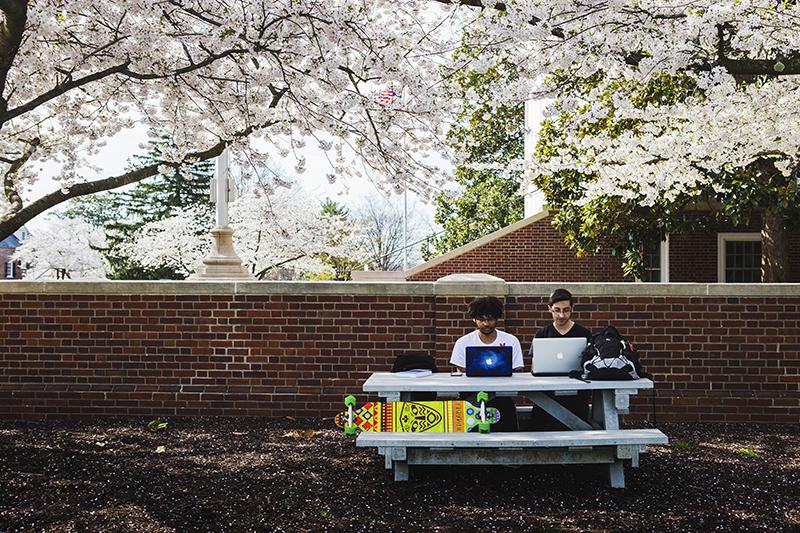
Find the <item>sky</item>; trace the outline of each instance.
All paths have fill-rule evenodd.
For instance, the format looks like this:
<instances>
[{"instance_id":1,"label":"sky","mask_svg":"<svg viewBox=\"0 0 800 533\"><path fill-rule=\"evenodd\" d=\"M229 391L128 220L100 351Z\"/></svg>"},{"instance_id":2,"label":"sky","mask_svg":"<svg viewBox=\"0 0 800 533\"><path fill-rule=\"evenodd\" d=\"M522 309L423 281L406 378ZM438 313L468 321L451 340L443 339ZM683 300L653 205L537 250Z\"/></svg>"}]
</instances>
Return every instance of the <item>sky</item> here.
<instances>
[{"instance_id":1,"label":"sky","mask_svg":"<svg viewBox=\"0 0 800 533\"><path fill-rule=\"evenodd\" d=\"M332 169L320 150L308 143L307 147L298 153L306 156L306 170L301 176L294 173L295 160L292 154L283 159L277 158L279 169L290 177L312 198L318 198L321 203L327 196L355 212L367 202L384 202L392 204L402 212L404 196L395 194L386 195L367 179L340 178L332 185L325 177ZM89 160L96 169L83 169L83 175L89 180L95 180L124 173L128 161L133 155L147 153L148 130L143 127L120 133L109 139L106 146ZM413 191L409 191L407 200L409 220L415 220L409 226L419 228L420 232L427 234L439 231L433 221L435 206L431 201L417 196ZM51 178L59 171L60 166L55 163L44 163L38 178L25 194L25 198L29 202L51 192L60 186ZM44 228L48 223L53 212L64 209L67 204L61 204L26 223L28 230L35 233L38 228ZM419 239L421 235L409 235L409 249ZM420 244L415 244L413 248L419 249ZM448 163L441 161L440 166Z\"/></svg>"},{"instance_id":2,"label":"sky","mask_svg":"<svg viewBox=\"0 0 800 533\"><path fill-rule=\"evenodd\" d=\"M362 203L369 200L390 202L402 207L402 195L392 194L388 197L367 179L340 178L332 185L324 176L332 171L321 151L309 144L300 154L307 157L306 171L300 175L295 174L292 170L296 162L292 155L277 160L281 170L294 179L310 197L322 200L327 197L356 210ZM98 170L85 170L84 174L90 181L124 173L128 161L133 155L146 153L146 148L142 147L148 139L146 127L120 133L108 140L107 145L90 161ZM26 194L26 200L31 201L55 190L59 185L51 178L60 170L56 163L45 163L42 168L42 172L37 180ZM413 191L409 191L408 197L409 213L432 223L434 208L432 203L416 195ZM25 225L32 231L44 224L50 210ZM63 204L53 209L63 208Z\"/></svg>"}]
</instances>

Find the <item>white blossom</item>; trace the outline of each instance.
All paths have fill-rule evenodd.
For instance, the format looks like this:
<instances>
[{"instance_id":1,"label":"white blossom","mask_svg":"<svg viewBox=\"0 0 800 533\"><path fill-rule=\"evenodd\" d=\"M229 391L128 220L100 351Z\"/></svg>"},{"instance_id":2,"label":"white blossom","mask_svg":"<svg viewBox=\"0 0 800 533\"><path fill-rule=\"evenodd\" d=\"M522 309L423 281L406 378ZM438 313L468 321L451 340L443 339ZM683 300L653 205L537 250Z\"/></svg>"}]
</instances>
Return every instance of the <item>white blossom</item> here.
<instances>
[{"instance_id":1,"label":"white blossom","mask_svg":"<svg viewBox=\"0 0 800 533\"><path fill-rule=\"evenodd\" d=\"M102 230L92 227L80 219L65 219L63 220L52 220L32 232L13 255L13 259L31 265L25 277L29 280L56 279L61 273L70 279L106 279L107 264L102 254L98 249L106 246L105 237Z\"/></svg>"},{"instance_id":2,"label":"white blossom","mask_svg":"<svg viewBox=\"0 0 800 533\"><path fill-rule=\"evenodd\" d=\"M264 139L271 153L286 157L310 137L332 143L334 176L366 176L388 190L396 188L401 175L423 193L438 191L451 176L427 161L450 158L443 133L465 103L454 99L451 87L456 69L487 69L500 50L519 74L515 81L494 86L490 106L555 95L553 74L584 78L601 72L606 83L645 82L665 73L682 73L697 82L698 94L682 103L634 109L629 94L612 94L615 118L635 117L645 124L636 136L582 136L578 127L565 128L566 143L578 149L540 163L536 170L544 173L573 168L599 177L586 191L587 199L604 193L634 197L647 205L660 195L671 196L703 184L710 173L750 163L770 153L785 174L796 167L800 151L800 78L795 57L800 47L800 5L796 2L654 0L593 2L571 0L486 2L482 10L464 4L415 0L242 0L150 1L30 0L19 51L5 50L12 59L0 90L0 170L6 180L0 220L24 224L23 201L14 194L37 178L33 169L45 162L60 166L59 182L67 189L83 180L82 171L110 136L138 125L164 130L176 143L163 162L177 165L188 155L232 141L234 152L256 151L250 139ZM595 94L560 103L562 111L575 111L585 123L604 119L607 108L597 106ZM760 60L770 67L757 83L741 84L731 65ZM374 96L389 84L402 89L402 97L382 106ZM734 51L726 61L719 60L718 28L729 28L726 45ZM452 58L462 39L476 52ZM477 91L466 91L466 102L481 103Z\"/></svg>"},{"instance_id":3,"label":"white blossom","mask_svg":"<svg viewBox=\"0 0 800 533\"><path fill-rule=\"evenodd\" d=\"M234 246L248 271L258 274L275 266L284 266L299 276L305 273L324 273L330 268L321 261L321 254L349 257L358 260L364 257L363 236L359 226L345 219L319 216L320 208L307 196L297 189L278 189L273 195L246 193L230 205L230 224L234 231ZM212 219L207 210L180 210L172 217L145 225L120 249L123 254L148 267L168 266L185 275L190 275L210 252Z\"/></svg>"}]
</instances>

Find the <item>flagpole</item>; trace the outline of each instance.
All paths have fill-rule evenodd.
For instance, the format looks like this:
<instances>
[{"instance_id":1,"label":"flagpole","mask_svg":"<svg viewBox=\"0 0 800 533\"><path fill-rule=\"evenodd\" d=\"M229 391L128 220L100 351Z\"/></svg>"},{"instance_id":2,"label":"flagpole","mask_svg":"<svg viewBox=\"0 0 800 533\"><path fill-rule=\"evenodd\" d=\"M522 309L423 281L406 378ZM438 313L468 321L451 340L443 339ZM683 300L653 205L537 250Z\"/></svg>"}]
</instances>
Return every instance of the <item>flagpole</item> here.
<instances>
[{"instance_id":1,"label":"flagpole","mask_svg":"<svg viewBox=\"0 0 800 533\"><path fill-rule=\"evenodd\" d=\"M404 180L404 187L403 198L404 202L403 221L403 271L406 271L408 268L408 227L407 220L408 216L407 209L407 190L408 192L407 180Z\"/></svg>"}]
</instances>

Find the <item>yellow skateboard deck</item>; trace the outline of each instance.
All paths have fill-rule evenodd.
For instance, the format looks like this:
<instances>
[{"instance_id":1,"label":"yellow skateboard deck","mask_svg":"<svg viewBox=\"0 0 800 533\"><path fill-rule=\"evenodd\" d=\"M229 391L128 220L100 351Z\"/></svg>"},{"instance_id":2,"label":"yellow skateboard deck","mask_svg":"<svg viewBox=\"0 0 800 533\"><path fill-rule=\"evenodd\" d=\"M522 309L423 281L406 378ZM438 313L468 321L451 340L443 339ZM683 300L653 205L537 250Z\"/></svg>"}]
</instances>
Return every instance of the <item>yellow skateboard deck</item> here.
<instances>
[{"instance_id":1,"label":"yellow skateboard deck","mask_svg":"<svg viewBox=\"0 0 800 533\"><path fill-rule=\"evenodd\" d=\"M353 411L354 424L360 431L378 432L477 432L480 421L480 408L462 400L446 400L448 401L370 402ZM486 421L492 425L500 420L500 412L495 408L486 408ZM334 421L337 427L344 427L347 422L347 411L337 414Z\"/></svg>"}]
</instances>

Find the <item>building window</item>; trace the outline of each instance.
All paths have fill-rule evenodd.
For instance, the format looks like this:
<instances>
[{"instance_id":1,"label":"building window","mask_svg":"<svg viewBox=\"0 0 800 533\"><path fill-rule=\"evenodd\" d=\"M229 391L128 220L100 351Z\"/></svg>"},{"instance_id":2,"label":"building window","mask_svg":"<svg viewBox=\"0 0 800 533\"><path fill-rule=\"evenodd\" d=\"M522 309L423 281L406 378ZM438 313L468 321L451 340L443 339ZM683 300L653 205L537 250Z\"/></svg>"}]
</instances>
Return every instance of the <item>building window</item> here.
<instances>
[{"instance_id":1,"label":"building window","mask_svg":"<svg viewBox=\"0 0 800 533\"><path fill-rule=\"evenodd\" d=\"M660 282L661 261L660 254L660 245L655 245L644 251L644 273L642 279L643 282Z\"/></svg>"},{"instance_id":2,"label":"building window","mask_svg":"<svg viewBox=\"0 0 800 533\"><path fill-rule=\"evenodd\" d=\"M639 281L655 283L662 282L668 282L669 259L669 236L667 235L664 241L648 247L644 252L644 264L645 270L643 276Z\"/></svg>"},{"instance_id":3,"label":"building window","mask_svg":"<svg viewBox=\"0 0 800 533\"><path fill-rule=\"evenodd\" d=\"M14 262L12 261L10 262L6 262L5 265L5 277L8 279L14 278Z\"/></svg>"},{"instance_id":4,"label":"building window","mask_svg":"<svg viewBox=\"0 0 800 533\"><path fill-rule=\"evenodd\" d=\"M759 233L720 233L718 237L718 281L728 283L757 283L761 281L761 265L762 245Z\"/></svg>"}]
</instances>

